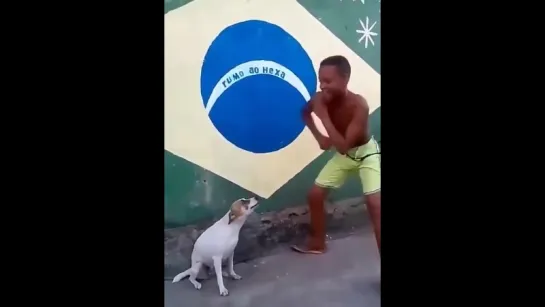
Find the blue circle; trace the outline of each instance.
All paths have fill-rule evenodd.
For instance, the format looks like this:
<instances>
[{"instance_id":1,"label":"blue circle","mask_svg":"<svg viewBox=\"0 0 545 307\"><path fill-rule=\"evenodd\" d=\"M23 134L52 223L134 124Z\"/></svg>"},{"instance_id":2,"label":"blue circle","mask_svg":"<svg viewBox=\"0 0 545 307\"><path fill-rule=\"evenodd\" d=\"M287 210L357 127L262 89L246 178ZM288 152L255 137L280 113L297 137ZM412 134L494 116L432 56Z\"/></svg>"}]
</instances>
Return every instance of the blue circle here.
<instances>
[{"instance_id":1,"label":"blue circle","mask_svg":"<svg viewBox=\"0 0 545 307\"><path fill-rule=\"evenodd\" d=\"M281 71L268 71L266 67L256 67L259 73L255 73L253 68L243 72L246 76L235 81L229 76L224 77L230 70L243 63L258 60L270 61L285 67L301 80L311 96L316 92L316 74L311 59L299 43L288 33L279 26L261 20L249 20L232 25L224 29L212 42L205 56L201 72L201 94L205 108L214 88L218 83L227 89L218 97L208 114L215 128L231 143L241 149L255 153L267 153L277 151L291 144L305 128L301 116L301 109L307 102L299 91L281 77Z\"/></svg>"}]
</instances>

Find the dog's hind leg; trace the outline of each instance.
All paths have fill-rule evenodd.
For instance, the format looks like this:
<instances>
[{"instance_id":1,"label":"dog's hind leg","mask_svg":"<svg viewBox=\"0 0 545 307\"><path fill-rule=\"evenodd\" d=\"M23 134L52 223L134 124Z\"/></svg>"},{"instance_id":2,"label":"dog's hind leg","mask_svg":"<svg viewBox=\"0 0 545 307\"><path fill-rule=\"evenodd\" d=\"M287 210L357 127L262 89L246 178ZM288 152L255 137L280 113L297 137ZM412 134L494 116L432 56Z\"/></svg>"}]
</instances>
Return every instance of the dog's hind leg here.
<instances>
[{"instance_id":1,"label":"dog's hind leg","mask_svg":"<svg viewBox=\"0 0 545 307\"><path fill-rule=\"evenodd\" d=\"M201 289L201 283L196 280L197 277L202 266L202 262L194 262L192 266L189 270L189 281L193 284L196 289Z\"/></svg>"}]
</instances>

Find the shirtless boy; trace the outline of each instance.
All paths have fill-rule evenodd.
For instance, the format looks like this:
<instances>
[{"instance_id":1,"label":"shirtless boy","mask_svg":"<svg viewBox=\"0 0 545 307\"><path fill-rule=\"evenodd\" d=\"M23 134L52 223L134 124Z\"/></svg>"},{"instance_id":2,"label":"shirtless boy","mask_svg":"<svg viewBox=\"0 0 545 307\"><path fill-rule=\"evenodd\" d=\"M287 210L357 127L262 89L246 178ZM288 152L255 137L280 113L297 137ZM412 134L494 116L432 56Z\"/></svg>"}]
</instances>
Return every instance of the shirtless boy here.
<instances>
[{"instance_id":1,"label":"shirtless boy","mask_svg":"<svg viewBox=\"0 0 545 307\"><path fill-rule=\"evenodd\" d=\"M351 72L351 67L347 59L342 56L331 56L321 62L319 70L319 79L321 92L316 93L302 111L303 119L317 141L321 149L327 150L332 147L336 150L335 154L318 175L313 186L308 194L312 234L305 247L293 246L292 248L299 252L313 254L320 254L326 251L325 237L326 233L324 202L329 190L341 187L350 173L357 173L361 179L367 208L372 222L379 251L380 253L381 185L380 156L378 144L370 134L368 121L369 113L369 108L366 101L363 97L348 90L347 86ZM329 137L325 137L317 129L311 115L313 111L321 121Z\"/></svg>"}]
</instances>

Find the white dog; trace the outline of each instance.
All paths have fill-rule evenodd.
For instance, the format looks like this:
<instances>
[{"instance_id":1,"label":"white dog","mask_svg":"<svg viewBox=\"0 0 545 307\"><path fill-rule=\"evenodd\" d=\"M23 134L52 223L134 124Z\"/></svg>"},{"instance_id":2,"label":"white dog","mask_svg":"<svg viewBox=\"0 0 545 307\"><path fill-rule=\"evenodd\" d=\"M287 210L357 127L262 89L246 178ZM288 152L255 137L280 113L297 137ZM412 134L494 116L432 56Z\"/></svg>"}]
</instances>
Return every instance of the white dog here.
<instances>
[{"instance_id":1,"label":"white dog","mask_svg":"<svg viewBox=\"0 0 545 307\"><path fill-rule=\"evenodd\" d=\"M234 270L233 258L235 249L239 239L239 233L248 216L254 211L258 204L258 199L254 197L247 199L243 198L236 201L232 204L229 212L222 218L203 232L195 242L193 251L191 257L191 267L185 271L175 276L172 282L175 283L188 276L190 281L196 289L201 289L201 284L196 279L201 268L204 265L210 268L214 268L221 297L228 295L228 291L225 287L223 281L222 262L227 260L227 267L228 271L225 275L230 276L236 280L241 278Z\"/></svg>"}]
</instances>

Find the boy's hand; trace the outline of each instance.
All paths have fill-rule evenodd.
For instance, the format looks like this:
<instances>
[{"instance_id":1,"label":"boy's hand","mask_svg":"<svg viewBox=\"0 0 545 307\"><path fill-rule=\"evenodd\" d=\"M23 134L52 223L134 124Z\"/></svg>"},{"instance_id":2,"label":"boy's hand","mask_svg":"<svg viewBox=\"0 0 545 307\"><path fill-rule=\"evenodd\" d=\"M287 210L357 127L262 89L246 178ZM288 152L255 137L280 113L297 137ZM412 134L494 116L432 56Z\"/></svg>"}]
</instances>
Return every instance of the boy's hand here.
<instances>
[{"instance_id":1,"label":"boy's hand","mask_svg":"<svg viewBox=\"0 0 545 307\"><path fill-rule=\"evenodd\" d=\"M321 136L318 140L319 145L322 150L328 150L331 146L332 145L328 137Z\"/></svg>"}]
</instances>

